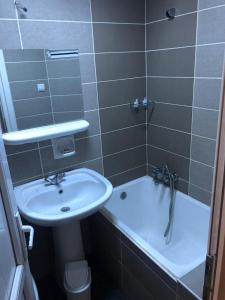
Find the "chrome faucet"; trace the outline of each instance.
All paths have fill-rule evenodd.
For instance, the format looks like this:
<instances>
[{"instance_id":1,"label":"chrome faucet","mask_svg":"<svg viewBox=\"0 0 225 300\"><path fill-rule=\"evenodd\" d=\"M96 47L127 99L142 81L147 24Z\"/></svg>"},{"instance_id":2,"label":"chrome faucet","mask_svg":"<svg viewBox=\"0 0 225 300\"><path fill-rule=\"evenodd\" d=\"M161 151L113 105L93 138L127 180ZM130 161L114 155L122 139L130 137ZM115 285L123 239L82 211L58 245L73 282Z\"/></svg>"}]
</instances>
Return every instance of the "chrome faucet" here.
<instances>
[{"instance_id":1,"label":"chrome faucet","mask_svg":"<svg viewBox=\"0 0 225 300\"><path fill-rule=\"evenodd\" d=\"M50 185L54 185L59 186L61 182L65 180L65 173L56 173L58 174L47 176L46 177L45 176L46 186Z\"/></svg>"},{"instance_id":2,"label":"chrome faucet","mask_svg":"<svg viewBox=\"0 0 225 300\"><path fill-rule=\"evenodd\" d=\"M178 181L178 177L176 173L177 172L171 172L166 164L163 164L161 168L154 168L152 172L152 176L155 183L155 184L159 184L161 183L167 186L170 186L170 179L172 176L175 185L175 187Z\"/></svg>"}]
</instances>

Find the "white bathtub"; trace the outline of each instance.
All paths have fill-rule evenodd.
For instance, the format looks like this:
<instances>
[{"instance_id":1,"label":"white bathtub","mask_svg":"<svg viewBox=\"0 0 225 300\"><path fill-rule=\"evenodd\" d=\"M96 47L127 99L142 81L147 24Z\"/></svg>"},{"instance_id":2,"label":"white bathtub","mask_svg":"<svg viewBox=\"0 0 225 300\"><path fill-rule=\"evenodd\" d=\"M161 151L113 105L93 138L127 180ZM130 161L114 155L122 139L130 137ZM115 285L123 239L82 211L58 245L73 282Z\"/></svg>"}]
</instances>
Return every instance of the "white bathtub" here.
<instances>
[{"instance_id":1,"label":"white bathtub","mask_svg":"<svg viewBox=\"0 0 225 300\"><path fill-rule=\"evenodd\" d=\"M146 176L115 188L112 196L102 211L103 215L118 228L143 251L161 267L174 278L180 278L205 261L207 246L210 211L209 207L186 195L180 192L176 192L174 218L171 241L167 245L165 241L164 233L168 220L169 202L170 204L169 189L159 185L155 185L151 177ZM120 196L124 192L128 193L126 199L122 200Z\"/></svg>"}]
</instances>

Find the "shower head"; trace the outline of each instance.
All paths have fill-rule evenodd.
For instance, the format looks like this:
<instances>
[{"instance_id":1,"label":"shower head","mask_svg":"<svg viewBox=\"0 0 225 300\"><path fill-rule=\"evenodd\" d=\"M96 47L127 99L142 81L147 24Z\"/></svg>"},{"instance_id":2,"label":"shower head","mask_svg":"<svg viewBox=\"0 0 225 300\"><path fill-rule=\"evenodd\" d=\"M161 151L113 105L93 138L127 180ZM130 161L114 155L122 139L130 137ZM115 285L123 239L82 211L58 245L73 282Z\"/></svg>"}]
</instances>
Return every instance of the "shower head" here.
<instances>
[{"instance_id":1,"label":"shower head","mask_svg":"<svg viewBox=\"0 0 225 300\"><path fill-rule=\"evenodd\" d=\"M15 3L15 7L19 10L20 10L26 13L28 10L27 8L23 6L20 2L16 1L13 3Z\"/></svg>"}]
</instances>

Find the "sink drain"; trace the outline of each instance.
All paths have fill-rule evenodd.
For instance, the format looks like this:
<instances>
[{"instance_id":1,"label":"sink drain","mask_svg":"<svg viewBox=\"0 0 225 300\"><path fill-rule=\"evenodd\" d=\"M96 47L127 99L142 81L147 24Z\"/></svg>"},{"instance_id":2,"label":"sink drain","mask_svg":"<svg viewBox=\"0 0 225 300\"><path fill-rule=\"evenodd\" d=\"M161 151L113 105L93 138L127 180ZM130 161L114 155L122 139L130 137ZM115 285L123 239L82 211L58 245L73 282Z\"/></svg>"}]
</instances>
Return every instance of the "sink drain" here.
<instances>
[{"instance_id":1,"label":"sink drain","mask_svg":"<svg viewBox=\"0 0 225 300\"><path fill-rule=\"evenodd\" d=\"M70 211L70 207L62 207L61 210L62 212L66 212Z\"/></svg>"}]
</instances>

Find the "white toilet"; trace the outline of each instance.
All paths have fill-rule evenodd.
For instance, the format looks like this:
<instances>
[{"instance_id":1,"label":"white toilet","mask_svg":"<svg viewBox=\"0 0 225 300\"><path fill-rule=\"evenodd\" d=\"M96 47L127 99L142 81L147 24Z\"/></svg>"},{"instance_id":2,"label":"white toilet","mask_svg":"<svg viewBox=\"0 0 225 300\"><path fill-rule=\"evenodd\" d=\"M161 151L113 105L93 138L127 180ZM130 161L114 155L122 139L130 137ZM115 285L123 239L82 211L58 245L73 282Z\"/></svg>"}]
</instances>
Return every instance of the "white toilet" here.
<instances>
[{"instance_id":1,"label":"white toilet","mask_svg":"<svg viewBox=\"0 0 225 300\"><path fill-rule=\"evenodd\" d=\"M67 300L90 300L91 298L91 271L86 260L82 260L78 261L72 262L66 264L65 266L64 279L64 286L67 296Z\"/></svg>"}]
</instances>

